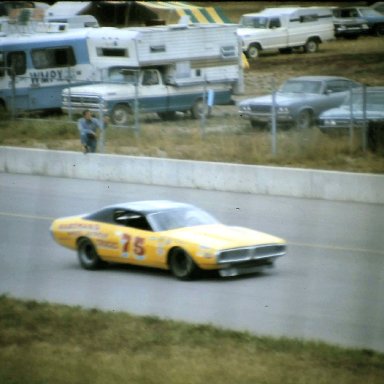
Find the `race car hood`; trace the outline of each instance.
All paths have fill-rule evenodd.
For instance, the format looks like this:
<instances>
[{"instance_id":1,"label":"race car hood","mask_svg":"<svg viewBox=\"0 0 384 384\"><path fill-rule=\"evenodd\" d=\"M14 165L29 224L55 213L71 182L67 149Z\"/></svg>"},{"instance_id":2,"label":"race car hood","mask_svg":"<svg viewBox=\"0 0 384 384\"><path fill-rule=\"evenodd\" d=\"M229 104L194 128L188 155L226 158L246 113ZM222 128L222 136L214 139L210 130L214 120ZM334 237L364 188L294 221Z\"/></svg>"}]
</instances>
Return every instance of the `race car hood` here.
<instances>
[{"instance_id":1,"label":"race car hood","mask_svg":"<svg viewBox=\"0 0 384 384\"><path fill-rule=\"evenodd\" d=\"M285 244L284 240L274 236L261 232L242 227L226 226L222 224L215 224L213 225L205 225L178 229L170 231L169 235L174 239L180 241L194 243L201 246L217 250L222 250L240 247L252 246L266 244L276 244L274 243Z\"/></svg>"}]
</instances>

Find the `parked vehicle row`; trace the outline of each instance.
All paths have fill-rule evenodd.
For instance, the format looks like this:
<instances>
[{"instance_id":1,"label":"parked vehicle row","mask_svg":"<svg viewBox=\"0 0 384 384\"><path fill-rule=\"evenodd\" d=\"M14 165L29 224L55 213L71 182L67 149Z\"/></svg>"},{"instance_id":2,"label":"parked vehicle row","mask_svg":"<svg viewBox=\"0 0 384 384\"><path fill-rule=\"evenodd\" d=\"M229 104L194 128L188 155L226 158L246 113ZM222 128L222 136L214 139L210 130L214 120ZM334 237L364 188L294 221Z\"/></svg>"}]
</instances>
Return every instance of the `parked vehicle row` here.
<instances>
[{"instance_id":1,"label":"parked vehicle row","mask_svg":"<svg viewBox=\"0 0 384 384\"><path fill-rule=\"evenodd\" d=\"M240 19L238 33L242 46L242 50L249 60L256 59L262 51L277 50L283 53L290 52L294 49L301 49L311 54L318 50L321 43L338 37L349 38L357 38L362 35L373 35L380 36L384 35L384 15L371 7L365 6L349 6L347 7L290 7L268 8L260 12L244 14Z\"/></svg>"},{"instance_id":2,"label":"parked vehicle row","mask_svg":"<svg viewBox=\"0 0 384 384\"><path fill-rule=\"evenodd\" d=\"M240 24L186 24L140 28L125 28L99 27L92 24L92 28L85 28L89 21L86 15L77 17L74 24L70 21L45 24L23 25L20 30L14 25L3 28L7 23L1 19L0 56L0 107L17 114L26 112L56 109L77 113L85 109L109 114L113 123L126 126L137 108L142 112L154 112L164 119L172 118L177 111L190 111L193 117L197 118L210 111L210 106L232 104L232 96L242 93L244 85L242 65L242 51L251 59L257 58L261 51L272 49L287 52L298 48L310 53L316 52L322 42L335 38L335 14L327 7L294 7L268 8L260 13L243 14ZM356 23L361 21L361 28L379 35L382 31L384 15L369 7L344 7L339 16L344 20L337 29L339 36L356 37L359 29ZM281 117L303 126L310 124L318 115L317 107L310 104L297 111L288 105L280 112ZM323 94L324 102L339 98L340 91ZM242 116L249 119L253 125L257 120L257 114L251 114L244 110ZM147 85L145 77L149 74L156 79ZM239 37L242 42L242 49L237 46ZM310 99L316 99L312 91ZM352 22L344 21L351 18Z\"/></svg>"}]
</instances>

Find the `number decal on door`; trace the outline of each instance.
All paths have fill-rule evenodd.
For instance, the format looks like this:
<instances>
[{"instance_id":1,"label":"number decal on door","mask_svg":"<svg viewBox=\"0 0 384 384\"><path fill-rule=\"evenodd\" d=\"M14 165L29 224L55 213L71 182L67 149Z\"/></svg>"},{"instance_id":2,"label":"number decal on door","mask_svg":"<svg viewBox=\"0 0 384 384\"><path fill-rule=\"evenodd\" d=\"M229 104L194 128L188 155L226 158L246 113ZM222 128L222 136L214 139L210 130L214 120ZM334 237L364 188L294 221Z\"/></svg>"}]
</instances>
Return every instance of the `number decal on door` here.
<instances>
[{"instance_id":1,"label":"number decal on door","mask_svg":"<svg viewBox=\"0 0 384 384\"><path fill-rule=\"evenodd\" d=\"M134 254L139 256L143 256L145 253L144 243L145 239L140 237L136 237L134 243Z\"/></svg>"},{"instance_id":2,"label":"number decal on door","mask_svg":"<svg viewBox=\"0 0 384 384\"><path fill-rule=\"evenodd\" d=\"M131 236L123 233L121 241L122 245L122 257L127 258L128 258L129 254L129 249L131 241Z\"/></svg>"},{"instance_id":3,"label":"number decal on door","mask_svg":"<svg viewBox=\"0 0 384 384\"><path fill-rule=\"evenodd\" d=\"M135 237L133 240L133 255L136 256L144 256L145 254L145 239L141 237ZM123 233L121 241L122 247L122 257L127 258L129 257L131 245L132 243L132 236Z\"/></svg>"}]
</instances>

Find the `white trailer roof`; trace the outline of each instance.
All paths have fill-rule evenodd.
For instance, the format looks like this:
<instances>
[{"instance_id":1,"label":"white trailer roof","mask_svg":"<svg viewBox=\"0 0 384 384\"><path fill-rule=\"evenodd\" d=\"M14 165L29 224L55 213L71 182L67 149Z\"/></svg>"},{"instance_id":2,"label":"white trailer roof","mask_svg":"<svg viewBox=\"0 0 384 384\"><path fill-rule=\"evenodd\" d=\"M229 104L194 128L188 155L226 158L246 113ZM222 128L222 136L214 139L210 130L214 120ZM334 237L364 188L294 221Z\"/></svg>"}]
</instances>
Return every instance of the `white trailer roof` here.
<instances>
[{"instance_id":1,"label":"white trailer roof","mask_svg":"<svg viewBox=\"0 0 384 384\"><path fill-rule=\"evenodd\" d=\"M323 11L323 12L328 10L329 12L329 7L278 7L274 8L267 8L259 12L255 13L250 13L243 15L246 16L270 16L287 15L291 15L299 11L306 12L312 12L310 11L318 12Z\"/></svg>"}]
</instances>

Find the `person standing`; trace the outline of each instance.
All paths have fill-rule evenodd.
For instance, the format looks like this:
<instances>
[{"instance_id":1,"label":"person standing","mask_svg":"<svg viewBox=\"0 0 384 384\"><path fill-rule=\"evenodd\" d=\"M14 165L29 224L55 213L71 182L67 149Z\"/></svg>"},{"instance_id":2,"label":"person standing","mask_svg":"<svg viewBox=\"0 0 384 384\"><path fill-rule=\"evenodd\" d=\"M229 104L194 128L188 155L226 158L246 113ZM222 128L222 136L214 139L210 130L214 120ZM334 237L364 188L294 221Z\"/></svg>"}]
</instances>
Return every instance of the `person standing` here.
<instances>
[{"instance_id":1,"label":"person standing","mask_svg":"<svg viewBox=\"0 0 384 384\"><path fill-rule=\"evenodd\" d=\"M97 131L101 129L101 125L98 119L92 117L91 110L83 110L83 117L78 120L78 127L80 135L80 140L83 147L83 151L85 154L90 152L92 153L96 152L97 146Z\"/></svg>"}]
</instances>

